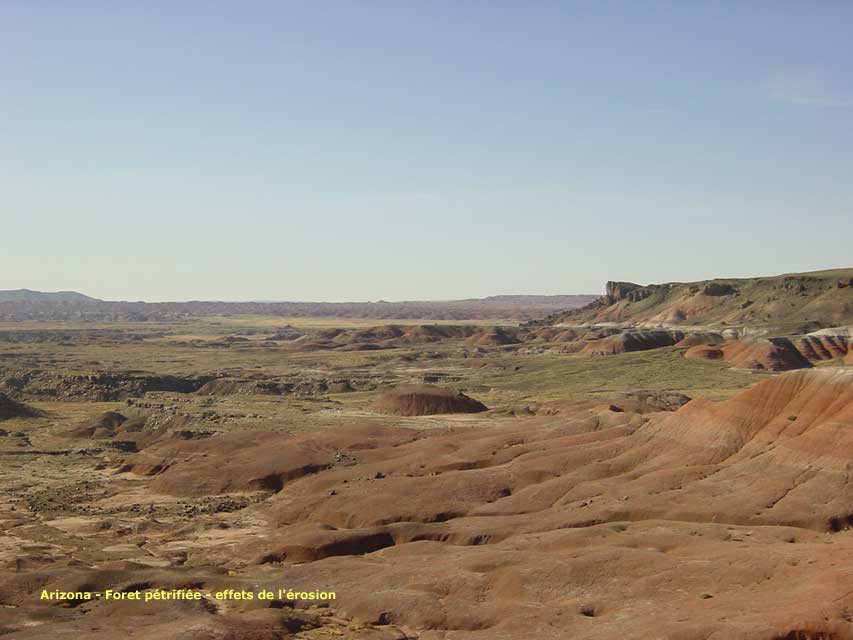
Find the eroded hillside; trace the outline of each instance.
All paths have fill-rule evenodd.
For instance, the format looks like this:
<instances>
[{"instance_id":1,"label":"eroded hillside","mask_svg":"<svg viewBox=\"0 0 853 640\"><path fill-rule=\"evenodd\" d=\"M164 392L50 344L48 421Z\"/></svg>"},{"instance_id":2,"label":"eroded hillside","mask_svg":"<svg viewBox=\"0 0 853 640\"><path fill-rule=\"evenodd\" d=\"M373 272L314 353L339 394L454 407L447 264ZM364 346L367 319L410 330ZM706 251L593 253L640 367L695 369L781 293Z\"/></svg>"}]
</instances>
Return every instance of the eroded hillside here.
<instances>
[{"instance_id":1,"label":"eroded hillside","mask_svg":"<svg viewBox=\"0 0 853 640\"><path fill-rule=\"evenodd\" d=\"M718 279L688 283L651 284L643 286L627 282L607 282L605 295L585 307L549 317L545 324L626 323L659 326L690 325L725 325L769 327L778 332L802 327L813 330L853 323L853 268L826 271L744 279Z\"/></svg>"},{"instance_id":2,"label":"eroded hillside","mask_svg":"<svg viewBox=\"0 0 853 640\"><path fill-rule=\"evenodd\" d=\"M853 618L846 597L853 585L845 559L853 550L850 475L853 379L849 366L849 333L830 328L783 338L750 337L722 328L395 323L387 324L230 320L78 327L5 325L0 336L0 630L8 638L27 640L50 637L258 640L352 638L356 640L565 638L777 639L853 639ZM160 593L193 593L194 599L162 599ZM73 595L109 591L120 599ZM314 592L335 593L335 599L310 600ZM267 600L234 596L273 593ZM775 366L802 369L779 375Z\"/></svg>"}]
</instances>

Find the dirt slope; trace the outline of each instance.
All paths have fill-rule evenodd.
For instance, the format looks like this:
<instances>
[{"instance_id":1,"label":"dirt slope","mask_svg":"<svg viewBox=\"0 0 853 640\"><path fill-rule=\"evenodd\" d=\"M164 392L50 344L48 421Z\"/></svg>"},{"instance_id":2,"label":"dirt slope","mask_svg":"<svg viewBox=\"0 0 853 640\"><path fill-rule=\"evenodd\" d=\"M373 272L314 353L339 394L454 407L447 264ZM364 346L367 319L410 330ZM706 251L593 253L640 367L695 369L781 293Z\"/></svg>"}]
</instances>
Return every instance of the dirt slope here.
<instances>
[{"instance_id":1,"label":"dirt slope","mask_svg":"<svg viewBox=\"0 0 853 640\"><path fill-rule=\"evenodd\" d=\"M182 550L196 568L170 569L148 580L152 584L177 580L176 571L202 585L236 583L336 590L335 613L360 623L396 629L394 637L432 640L584 637L589 639L636 638L756 640L853 638L850 594L853 582L847 559L853 551L853 493L849 477L853 454L853 369L794 371L768 379L723 403L677 398L672 411L637 413L629 403L578 404L553 415L504 420L487 429L447 428L423 431L392 426L360 425L287 436L273 433L230 434L199 441L164 439L130 458L124 470L151 477L153 495L204 495L264 489L270 497L241 512L222 517L220 529L168 531L164 543ZM130 575L76 567L0 581L0 601L18 606L43 584L73 574L79 582L122 584ZM132 623L99 604L53 625L69 631L110 618L111 628ZM215 629L231 621L199 613L201 619L186 617L199 629ZM185 638L184 627L160 630L160 638ZM231 616L255 615L229 605ZM14 637L37 638L22 626ZM218 561L220 573L202 568Z\"/></svg>"},{"instance_id":2,"label":"dirt slope","mask_svg":"<svg viewBox=\"0 0 853 640\"><path fill-rule=\"evenodd\" d=\"M41 414L39 411L0 392L0 420L18 417L35 417Z\"/></svg>"},{"instance_id":3,"label":"dirt slope","mask_svg":"<svg viewBox=\"0 0 853 640\"><path fill-rule=\"evenodd\" d=\"M787 339L745 339L727 344L722 346L698 345L691 347L684 352L684 357L691 358L701 358L725 362L736 368L756 370L777 371L787 371L795 369L809 368L813 366L810 360Z\"/></svg>"}]
</instances>

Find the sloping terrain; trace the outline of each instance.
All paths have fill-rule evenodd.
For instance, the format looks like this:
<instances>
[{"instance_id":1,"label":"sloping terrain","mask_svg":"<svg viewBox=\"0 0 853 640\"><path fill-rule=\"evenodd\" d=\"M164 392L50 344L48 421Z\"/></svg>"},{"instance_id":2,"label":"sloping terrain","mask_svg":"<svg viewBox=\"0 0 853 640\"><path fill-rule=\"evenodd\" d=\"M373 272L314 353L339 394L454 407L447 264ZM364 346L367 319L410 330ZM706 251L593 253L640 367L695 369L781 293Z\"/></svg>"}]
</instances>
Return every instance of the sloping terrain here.
<instances>
[{"instance_id":1,"label":"sloping terrain","mask_svg":"<svg viewBox=\"0 0 853 640\"><path fill-rule=\"evenodd\" d=\"M608 282L605 295L587 306L549 317L544 324L567 324L626 323L656 326L731 325L765 326L789 329L802 325L815 329L853 324L853 268L826 271L740 279L717 279L699 282L640 285L627 282Z\"/></svg>"},{"instance_id":2,"label":"sloping terrain","mask_svg":"<svg viewBox=\"0 0 853 640\"><path fill-rule=\"evenodd\" d=\"M455 637L557 637L564 632L592 638L647 637L653 628L662 637L774 638L796 630L850 638L846 600L830 596L853 588L853 576L843 568L841 549L828 549L826 534L844 533L853 521L848 469L853 452L853 371L791 373L765 382L721 405L696 400L672 414L647 417L591 407L565 417L482 431L423 435L410 431L357 428L278 445L266 441L263 450L310 447L317 460L343 450L352 461L305 471L303 455L289 463L279 456L276 478L302 478L282 486L260 509L276 530L266 549L246 548L248 563L284 564L290 579L305 585L321 580L344 594L341 604L348 614L367 622L389 621L426 632L431 629ZM159 491L184 491L203 482L204 472L179 461L154 480ZM847 549L853 541L845 534L836 543ZM232 467L246 475L246 465L237 459ZM763 558L753 556L752 547L765 547ZM253 476L269 477L269 465Z\"/></svg>"},{"instance_id":3,"label":"sloping terrain","mask_svg":"<svg viewBox=\"0 0 853 640\"><path fill-rule=\"evenodd\" d=\"M16 400L3 393L0 393L0 420L18 417L36 417L41 413L32 407Z\"/></svg>"},{"instance_id":4,"label":"sloping terrain","mask_svg":"<svg viewBox=\"0 0 853 640\"><path fill-rule=\"evenodd\" d=\"M0 632L8 638L280 639L429 640L544 638L663 638L667 640L851 638L853 577L845 560L853 551L853 503L848 479L853 451L853 372L840 364L849 356L849 330L842 327L780 337L744 335L731 327L489 326L351 322L344 325L236 319L204 322L100 327L9 327L0 336L0 389L37 413L4 419L0 433ZM41 595L49 591L109 589L129 595L188 588L199 600L122 601ZM267 601L232 595L273 592ZM305 595L319 590L336 596L317 601ZM788 366L807 367L780 375L772 371ZM721 357L691 357L700 348Z\"/></svg>"},{"instance_id":5,"label":"sloping terrain","mask_svg":"<svg viewBox=\"0 0 853 640\"><path fill-rule=\"evenodd\" d=\"M702 358L714 360L719 360L737 368L757 370L782 371L812 367L811 361L804 355L787 339L745 339L717 346L705 345L698 345L691 347L684 352L684 358Z\"/></svg>"},{"instance_id":6,"label":"sloping terrain","mask_svg":"<svg viewBox=\"0 0 853 640\"><path fill-rule=\"evenodd\" d=\"M585 307L550 316L543 321L526 323L524 336L565 336L562 351L583 356L596 356L669 347L683 348L685 358L716 361L740 369L779 371L807 368L829 362L841 363L849 361L850 325L853 320L853 268L758 278L709 280L700 282L655 284L643 286L626 282L607 282L605 295Z\"/></svg>"},{"instance_id":7,"label":"sloping terrain","mask_svg":"<svg viewBox=\"0 0 853 640\"><path fill-rule=\"evenodd\" d=\"M793 638L853 639L853 574L846 559L853 550L853 493L849 477L853 454L853 369L796 371L774 376L723 402L648 392L555 403L520 418L494 414L481 429L450 424L426 430L367 421L292 435L248 430L199 438L164 432L104 471L97 486L80 488L66 506L28 496L26 509L0 510L8 532L0 557L11 569L0 581L0 622L9 638L82 637L271 639L341 637L388 639L635 638L777 640ZM199 603L40 602L41 589L148 590L189 587L207 593ZM209 594L222 589L273 590L284 586L296 591L334 590L337 599L319 608L308 602L276 598L273 602L223 600ZM108 435L130 422L108 413L83 424L74 437ZM47 545L24 542L37 533Z\"/></svg>"}]
</instances>

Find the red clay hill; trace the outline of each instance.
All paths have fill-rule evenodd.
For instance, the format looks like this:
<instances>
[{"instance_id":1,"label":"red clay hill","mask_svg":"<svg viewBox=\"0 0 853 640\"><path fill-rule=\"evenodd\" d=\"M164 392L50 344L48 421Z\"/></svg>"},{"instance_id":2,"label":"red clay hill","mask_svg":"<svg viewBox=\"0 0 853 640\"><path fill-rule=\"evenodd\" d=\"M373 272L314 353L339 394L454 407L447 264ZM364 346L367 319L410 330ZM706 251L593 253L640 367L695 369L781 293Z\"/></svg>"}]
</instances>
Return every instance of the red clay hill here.
<instances>
[{"instance_id":1,"label":"red clay hill","mask_svg":"<svg viewBox=\"0 0 853 640\"><path fill-rule=\"evenodd\" d=\"M394 415L407 416L417 416L462 413L476 413L486 411L487 407L482 403L460 392L450 389L429 385L409 385L395 388L381 395L371 407L376 412Z\"/></svg>"}]
</instances>

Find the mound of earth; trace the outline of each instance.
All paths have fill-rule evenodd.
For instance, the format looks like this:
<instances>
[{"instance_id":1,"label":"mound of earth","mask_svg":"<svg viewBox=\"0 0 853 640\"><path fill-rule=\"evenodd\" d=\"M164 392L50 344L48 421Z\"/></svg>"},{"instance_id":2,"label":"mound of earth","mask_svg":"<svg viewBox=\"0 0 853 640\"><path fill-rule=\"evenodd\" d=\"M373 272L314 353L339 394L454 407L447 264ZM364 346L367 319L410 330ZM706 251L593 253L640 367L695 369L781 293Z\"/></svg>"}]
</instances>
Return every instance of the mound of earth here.
<instances>
[{"instance_id":1,"label":"mound of earth","mask_svg":"<svg viewBox=\"0 0 853 640\"><path fill-rule=\"evenodd\" d=\"M798 338L793 339L793 346L806 358L812 362L817 362L847 357L850 349L851 327L838 327L815 331Z\"/></svg>"},{"instance_id":2,"label":"mound of earth","mask_svg":"<svg viewBox=\"0 0 853 640\"><path fill-rule=\"evenodd\" d=\"M772 339L770 340L744 340L732 342L720 347L705 345L699 345L689 348L683 355L687 358L718 360L725 362L736 368L771 371L785 371L812 367L812 363L794 347L790 340L784 339Z\"/></svg>"},{"instance_id":3,"label":"mound of earth","mask_svg":"<svg viewBox=\"0 0 853 640\"><path fill-rule=\"evenodd\" d=\"M735 342L723 348L725 361L738 368L742 368L775 371L784 371L812 367L811 363L798 352L787 339L751 341L747 340Z\"/></svg>"},{"instance_id":4,"label":"mound of earth","mask_svg":"<svg viewBox=\"0 0 853 640\"><path fill-rule=\"evenodd\" d=\"M692 399L688 396L679 392L669 391L639 390L620 394L621 398L616 400L616 404L611 406L611 409L616 408L622 411L627 410L636 413L642 414L661 411L676 411Z\"/></svg>"},{"instance_id":5,"label":"mound of earth","mask_svg":"<svg viewBox=\"0 0 853 640\"><path fill-rule=\"evenodd\" d=\"M2 420L19 417L36 417L42 415L42 412L24 403L17 401L5 394L0 393L0 420Z\"/></svg>"},{"instance_id":6,"label":"mound of earth","mask_svg":"<svg viewBox=\"0 0 853 640\"><path fill-rule=\"evenodd\" d=\"M113 448L126 453L134 453L165 436L168 431L185 427L189 421L188 416L166 412L156 412L145 415L138 415L129 418L117 412L106 412L65 432L64 436L77 439L110 440L109 445ZM192 431L174 431L173 437L192 437Z\"/></svg>"},{"instance_id":7,"label":"mound of earth","mask_svg":"<svg viewBox=\"0 0 853 640\"><path fill-rule=\"evenodd\" d=\"M719 345L725 342L725 339L721 333L712 332L697 331L688 334L675 345L679 347L691 347L701 345L708 345L712 346Z\"/></svg>"},{"instance_id":8,"label":"mound of earth","mask_svg":"<svg viewBox=\"0 0 853 640\"><path fill-rule=\"evenodd\" d=\"M578 340L585 333L581 330L575 329L569 329L557 327L543 327L529 333L533 339L549 342L570 342Z\"/></svg>"},{"instance_id":9,"label":"mound of earth","mask_svg":"<svg viewBox=\"0 0 853 640\"><path fill-rule=\"evenodd\" d=\"M395 388L385 393L375 402L371 406L372 410L381 413L404 416L418 416L442 414L475 413L486 411L487 407L482 403L460 392L450 389L429 385L414 385Z\"/></svg>"},{"instance_id":10,"label":"mound of earth","mask_svg":"<svg viewBox=\"0 0 853 640\"><path fill-rule=\"evenodd\" d=\"M115 437L117 428L127 421L127 417L117 412L108 411L69 430L66 434L70 437L81 438L106 438Z\"/></svg>"},{"instance_id":11,"label":"mound of earth","mask_svg":"<svg viewBox=\"0 0 853 640\"><path fill-rule=\"evenodd\" d=\"M690 359L722 360L725 354L722 348L715 346L699 344L700 345L692 346L684 352L683 357Z\"/></svg>"},{"instance_id":12,"label":"mound of earth","mask_svg":"<svg viewBox=\"0 0 853 640\"><path fill-rule=\"evenodd\" d=\"M491 346L500 346L520 343L520 340L512 332L501 327L492 327L473 334L464 341L466 345L478 347Z\"/></svg>"},{"instance_id":13,"label":"mound of earth","mask_svg":"<svg viewBox=\"0 0 853 640\"><path fill-rule=\"evenodd\" d=\"M343 345L349 345L363 343L373 343L394 340L405 334L403 328L397 325L385 325L363 329L359 329L343 330L337 333L332 340Z\"/></svg>"},{"instance_id":14,"label":"mound of earth","mask_svg":"<svg viewBox=\"0 0 853 640\"><path fill-rule=\"evenodd\" d=\"M217 378L206 383L196 392L198 395L215 396L246 395L282 395L292 392L296 385L292 383L283 382L272 380L252 380L233 378Z\"/></svg>"},{"instance_id":15,"label":"mound of earth","mask_svg":"<svg viewBox=\"0 0 853 640\"><path fill-rule=\"evenodd\" d=\"M406 330L403 336L398 340L398 344L422 344L435 342L443 340L465 338L470 336L477 331L476 327L470 326L434 325L417 325Z\"/></svg>"},{"instance_id":16,"label":"mound of earth","mask_svg":"<svg viewBox=\"0 0 853 640\"><path fill-rule=\"evenodd\" d=\"M607 355L661 348L675 345L685 337L681 331L648 330L646 331L628 331L589 342L579 351L580 355L592 356Z\"/></svg>"}]
</instances>

